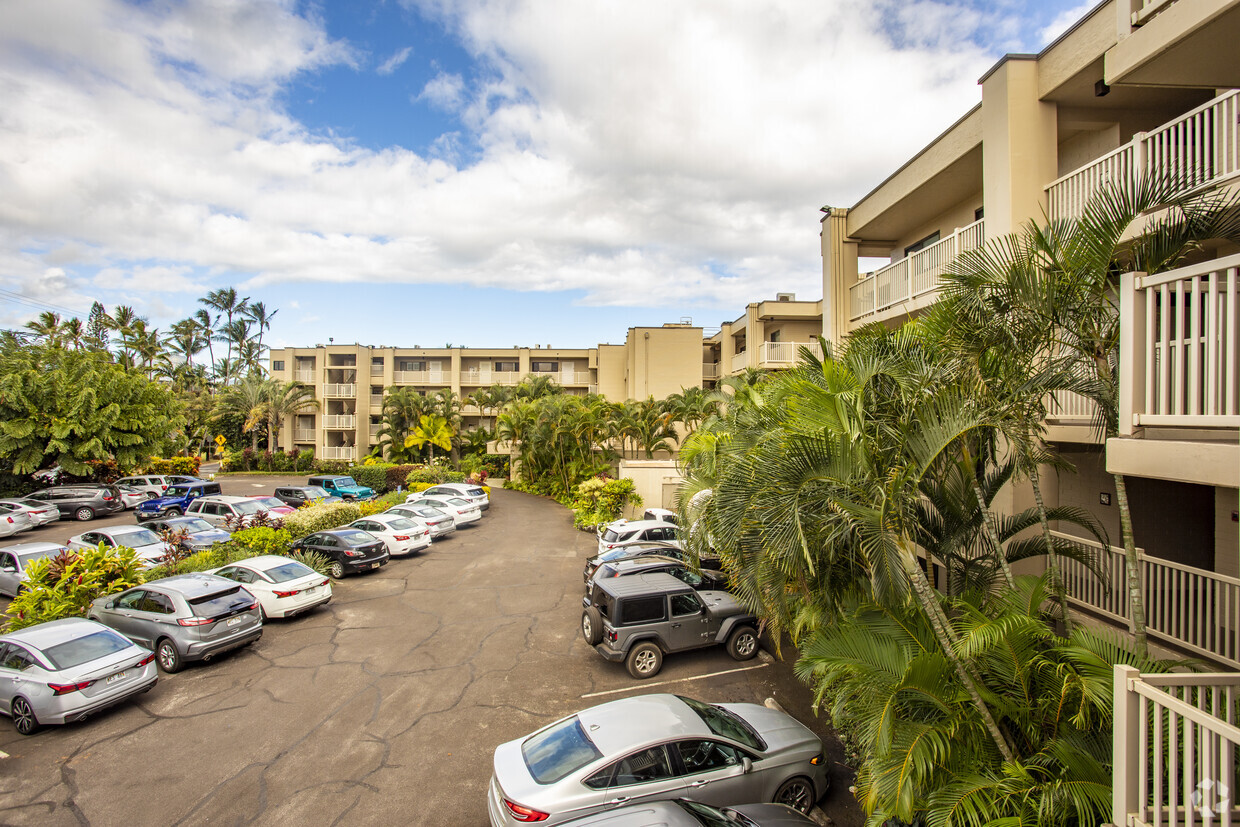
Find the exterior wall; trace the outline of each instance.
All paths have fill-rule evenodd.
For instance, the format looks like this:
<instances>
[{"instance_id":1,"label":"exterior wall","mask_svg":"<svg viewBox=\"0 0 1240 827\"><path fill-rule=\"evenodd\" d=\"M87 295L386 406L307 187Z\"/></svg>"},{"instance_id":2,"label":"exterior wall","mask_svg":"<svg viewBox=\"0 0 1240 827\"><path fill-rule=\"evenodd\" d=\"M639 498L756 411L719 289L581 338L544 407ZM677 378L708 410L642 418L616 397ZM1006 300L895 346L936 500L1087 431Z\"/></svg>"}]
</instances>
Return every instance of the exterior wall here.
<instances>
[{"instance_id":1,"label":"exterior wall","mask_svg":"<svg viewBox=\"0 0 1240 827\"><path fill-rule=\"evenodd\" d=\"M701 328L677 325L667 325L654 328L631 328L626 338L626 347L628 366L626 399L644 399L651 396L660 399L689 387L700 387L702 382L701 357L703 339Z\"/></svg>"},{"instance_id":2,"label":"exterior wall","mask_svg":"<svg viewBox=\"0 0 1240 827\"><path fill-rule=\"evenodd\" d=\"M1240 491L1235 488L1217 487L1215 491L1215 519L1214 523L1215 545L1215 561L1214 570L1219 573L1234 577L1240 577L1240 524L1237 520L1237 515L1240 510Z\"/></svg>"},{"instance_id":3,"label":"exterior wall","mask_svg":"<svg viewBox=\"0 0 1240 827\"><path fill-rule=\"evenodd\" d=\"M934 219L918 226L896 239L888 254L893 261L906 257L903 252L906 248L938 231L941 238L949 235L957 229L974 223L976 211L983 206L983 193L979 191L964 200L950 207Z\"/></svg>"},{"instance_id":4,"label":"exterior wall","mask_svg":"<svg viewBox=\"0 0 1240 827\"><path fill-rule=\"evenodd\" d=\"M627 374L627 348L623 345L614 345L600 344L597 350L597 358L598 392L610 400L621 400L626 398Z\"/></svg>"},{"instance_id":5,"label":"exterior wall","mask_svg":"<svg viewBox=\"0 0 1240 827\"><path fill-rule=\"evenodd\" d=\"M642 498L643 508L656 507L676 509L675 492L679 484L683 479L674 460L668 459L644 460L634 460L624 459L619 464L619 477L623 479L632 479L637 493ZM626 515L631 518L641 513L639 509L630 509L633 513Z\"/></svg>"},{"instance_id":6,"label":"exterior wall","mask_svg":"<svg viewBox=\"0 0 1240 827\"><path fill-rule=\"evenodd\" d=\"M777 320L768 322L764 326L764 341L772 341L772 335L778 333L780 342L808 342L813 340L821 334L822 324L820 320Z\"/></svg>"}]
</instances>

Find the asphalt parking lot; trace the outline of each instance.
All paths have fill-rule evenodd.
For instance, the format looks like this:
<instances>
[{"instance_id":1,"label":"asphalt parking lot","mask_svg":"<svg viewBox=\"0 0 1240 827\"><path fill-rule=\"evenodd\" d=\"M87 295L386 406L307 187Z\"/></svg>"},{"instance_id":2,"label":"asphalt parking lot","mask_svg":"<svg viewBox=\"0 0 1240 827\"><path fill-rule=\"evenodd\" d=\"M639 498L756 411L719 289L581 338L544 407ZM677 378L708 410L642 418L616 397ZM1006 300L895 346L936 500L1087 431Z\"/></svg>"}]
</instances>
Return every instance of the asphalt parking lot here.
<instances>
[{"instance_id":1,"label":"asphalt parking lot","mask_svg":"<svg viewBox=\"0 0 1240 827\"><path fill-rule=\"evenodd\" d=\"M305 617L268 623L262 641L228 656L164 677L150 693L87 721L23 737L0 721L0 823L7 825L150 824L367 824L484 825L491 756L495 746L586 706L645 691L668 691L712 701L761 702L770 696L821 734L827 730L809 711L809 692L792 677L790 665L767 656L739 664L720 648L668 658L661 674L648 683L631 680L622 664L607 663L585 644L579 632L582 564L595 545L593 536L573 530L569 511L548 500L496 489L489 515L411 560L395 560L376 573L347 578L336 585L333 603ZM850 793L838 743L830 739L834 784L821 806L836 825L860 825L863 819ZM134 522L130 513L90 523L60 522L5 542L64 538L97 524ZM224 493L267 493L284 477L223 477Z\"/></svg>"}]
</instances>

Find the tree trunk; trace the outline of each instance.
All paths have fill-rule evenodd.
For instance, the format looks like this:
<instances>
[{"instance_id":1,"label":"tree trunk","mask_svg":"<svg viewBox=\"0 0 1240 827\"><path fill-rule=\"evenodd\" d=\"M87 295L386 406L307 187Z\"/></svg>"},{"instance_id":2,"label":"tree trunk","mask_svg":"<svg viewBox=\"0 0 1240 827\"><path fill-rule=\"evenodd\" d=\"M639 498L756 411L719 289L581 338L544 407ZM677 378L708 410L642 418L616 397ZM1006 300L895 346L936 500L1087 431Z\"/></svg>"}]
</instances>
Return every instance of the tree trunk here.
<instances>
[{"instance_id":1,"label":"tree trunk","mask_svg":"<svg viewBox=\"0 0 1240 827\"><path fill-rule=\"evenodd\" d=\"M970 471L969 476L982 517L983 527L992 547L995 558L1009 588L1014 587L1014 578L1001 540L995 527L993 515L985 502L981 489L974 474Z\"/></svg>"},{"instance_id":2,"label":"tree trunk","mask_svg":"<svg viewBox=\"0 0 1240 827\"><path fill-rule=\"evenodd\" d=\"M1126 563L1126 584L1130 615L1130 628L1137 651L1141 656L1145 656L1148 650L1144 596L1141 583L1140 559L1136 549L1124 475L1114 474Z\"/></svg>"},{"instance_id":3,"label":"tree trunk","mask_svg":"<svg viewBox=\"0 0 1240 827\"><path fill-rule=\"evenodd\" d=\"M1060 608L1065 635L1071 635L1072 626L1064 583L1060 575L1050 527L1040 486L1040 476L1038 471L1035 467L1030 475L1030 480L1041 525L1047 553L1047 565L1051 580L1053 590Z\"/></svg>"},{"instance_id":4,"label":"tree trunk","mask_svg":"<svg viewBox=\"0 0 1240 827\"><path fill-rule=\"evenodd\" d=\"M1002 757L1008 762L1014 762L1013 753L991 712L981 696L974 679L954 648L955 635L933 589L926 579L913 551L905 541L900 541L902 556L914 592L926 615L943 652L963 684Z\"/></svg>"}]
</instances>

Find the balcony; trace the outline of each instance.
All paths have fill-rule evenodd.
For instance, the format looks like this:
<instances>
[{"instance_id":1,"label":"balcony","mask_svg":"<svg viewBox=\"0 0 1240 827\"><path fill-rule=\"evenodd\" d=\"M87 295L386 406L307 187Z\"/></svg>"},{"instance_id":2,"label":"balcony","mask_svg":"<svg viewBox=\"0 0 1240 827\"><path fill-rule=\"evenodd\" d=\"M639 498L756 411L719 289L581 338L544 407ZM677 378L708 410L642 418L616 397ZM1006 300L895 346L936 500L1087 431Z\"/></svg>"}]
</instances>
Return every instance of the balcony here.
<instances>
[{"instance_id":1,"label":"balcony","mask_svg":"<svg viewBox=\"0 0 1240 827\"><path fill-rule=\"evenodd\" d=\"M980 247L984 242L984 220L980 220L957 230L946 238L876 271L852 286L849 292L850 322L857 323L877 320L884 311L906 304L937 289L943 271L960 253Z\"/></svg>"},{"instance_id":2,"label":"balcony","mask_svg":"<svg viewBox=\"0 0 1240 827\"><path fill-rule=\"evenodd\" d=\"M369 404L371 409L382 409L384 402L384 398L383 394L375 394L371 393L369 399Z\"/></svg>"},{"instance_id":3,"label":"balcony","mask_svg":"<svg viewBox=\"0 0 1240 827\"><path fill-rule=\"evenodd\" d=\"M323 386L323 396L326 398L342 398L355 399L357 394L357 384L327 384Z\"/></svg>"},{"instance_id":4,"label":"balcony","mask_svg":"<svg viewBox=\"0 0 1240 827\"><path fill-rule=\"evenodd\" d=\"M357 418L355 415L325 415L323 418L323 428L330 430L352 430L356 428Z\"/></svg>"},{"instance_id":5,"label":"balcony","mask_svg":"<svg viewBox=\"0 0 1240 827\"><path fill-rule=\"evenodd\" d=\"M759 367L766 369L773 369L790 367L799 361L801 348L806 347L820 360L823 355L820 342L762 342L759 354Z\"/></svg>"},{"instance_id":6,"label":"balcony","mask_svg":"<svg viewBox=\"0 0 1240 827\"><path fill-rule=\"evenodd\" d=\"M489 369L481 369L475 368L462 371L461 378L461 384L470 386L487 387L494 385L515 385L519 383L521 376L520 372L498 371L493 371Z\"/></svg>"},{"instance_id":7,"label":"balcony","mask_svg":"<svg viewBox=\"0 0 1240 827\"><path fill-rule=\"evenodd\" d=\"M711 380L719 378L719 363L703 363L703 372L702 370L703 379Z\"/></svg>"},{"instance_id":8,"label":"balcony","mask_svg":"<svg viewBox=\"0 0 1240 827\"><path fill-rule=\"evenodd\" d=\"M593 378L588 371L565 371L557 376L559 383L564 386L588 386Z\"/></svg>"},{"instance_id":9,"label":"balcony","mask_svg":"<svg viewBox=\"0 0 1240 827\"><path fill-rule=\"evenodd\" d=\"M375 443L378 438L381 425L372 423L369 428L370 443Z\"/></svg>"},{"instance_id":10,"label":"balcony","mask_svg":"<svg viewBox=\"0 0 1240 827\"><path fill-rule=\"evenodd\" d=\"M375 364L371 363L370 373L371 377L379 377L383 376L384 372L384 364Z\"/></svg>"},{"instance_id":11,"label":"balcony","mask_svg":"<svg viewBox=\"0 0 1240 827\"><path fill-rule=\"evenodd\" d=\"M313 384L316 380L316 372L313 370L295 370L293 377L294 381L300 382L308 384Z\"/></svg>"},{"instance_id":12,"label":"balcony","mask_svg":"<svg viewBox=\"0 0 1240 827\"><path fill-rule=\"evenodd\" d=\"M354 446L326 446L318 449L317 454L318 458L326 460L343 460L350 461L354 460L356 450Z\"/></svg>"},{"instance_id":13,"label":"balcony","mask_svg":"<svg viewBox=\"0 0 1240 827\"><path fill-rule=\"evenodd\" d=\"M295 429L293 433L293 438L295 443L315 443L315 429Z\"/></svg>"},{"instance_id":14,"label":"balcony","mask_svg":"<svg viewBox=\"0 0 1240 827\"><path fill-rule=\"evenodd\" d=\"M1233 90L1218 97L1149 133L1137 133L1128 143L1058 179L1046 187L1050 219L1078 218L1092 196L1106 186L1128 187L1141 176L1154 175L1166 178L1187 190L1202 189L1218 185L1236 176L1240 169L1240 129L1236 123L1240 111L1240 90Z\"/></svg>"},{"instance_id":15,"label":"balcony","mask_svg":"<svg viewBox=\"0 0 1240 827\"><path fill-rule=\"evenodd\" d=\"M748 365L748 351L741 351L733 356L731 360L731 374L741 373Z\"/></svg>"}]
</instances>

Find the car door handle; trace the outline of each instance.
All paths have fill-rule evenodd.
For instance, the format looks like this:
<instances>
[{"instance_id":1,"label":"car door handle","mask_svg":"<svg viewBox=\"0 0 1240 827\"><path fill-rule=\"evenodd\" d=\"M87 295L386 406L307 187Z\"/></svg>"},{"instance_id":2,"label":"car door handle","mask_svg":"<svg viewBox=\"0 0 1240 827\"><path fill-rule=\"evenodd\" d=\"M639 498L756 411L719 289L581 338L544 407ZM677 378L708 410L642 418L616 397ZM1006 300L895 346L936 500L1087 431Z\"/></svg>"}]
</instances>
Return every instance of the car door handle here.
<instances>
[{"instance_id":1,"label":"car door handle","mask_svg":"<svg viewBox=\"0 0 1240 827\"><path fill-rule=\"evenodd\" d=\"M693 788L707 786L712 780L696 780L698 781L691 782L688 786Z\"/></svg>"},{"instance_id":2,"label":"car door handle","mask_svg":"<svg viewBox=\"0 0 1240 827\"><path fill-rule=\"evenodd\" d=\"M673 624L672 623L671 628L681 628L681 624Z\"/></svg>"},{"instance_id":3,"label":"car door handle","mask_svg":"<svg viewBox=\"0 0 1240 827\"><path fill-rule=\"evenodd\" d=\"M610 800L605 803L609 804L618 804L623 803L629 801L631 797L627 796L622 797L618 797Z\"/></svg>"}]
</instances>

